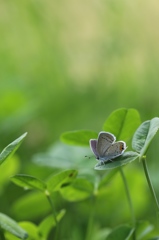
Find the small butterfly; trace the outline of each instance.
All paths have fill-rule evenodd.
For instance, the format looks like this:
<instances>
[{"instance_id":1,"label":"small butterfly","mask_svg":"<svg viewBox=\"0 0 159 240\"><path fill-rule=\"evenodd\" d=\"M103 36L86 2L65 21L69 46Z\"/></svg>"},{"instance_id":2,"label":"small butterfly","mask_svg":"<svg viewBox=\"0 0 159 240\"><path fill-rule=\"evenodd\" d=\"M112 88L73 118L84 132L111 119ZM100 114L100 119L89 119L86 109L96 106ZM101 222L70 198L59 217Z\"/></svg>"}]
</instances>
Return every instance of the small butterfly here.
<instances>
[{"instance_id":1,"label":"small butterfly","mask_svg":"<svg viewBox=\"0 0 159 240\"><path fill-rule=\"evenodd\" d=\"M96 157L97 160L99 160L104 163L113 159L123 154L126 149L126 143L123 141L114 142L116 141L116 137L112 134L108 132L101 131L98 136L98 139L90 139L90 147L92 151Z\"/></svg>"}]
</instances>

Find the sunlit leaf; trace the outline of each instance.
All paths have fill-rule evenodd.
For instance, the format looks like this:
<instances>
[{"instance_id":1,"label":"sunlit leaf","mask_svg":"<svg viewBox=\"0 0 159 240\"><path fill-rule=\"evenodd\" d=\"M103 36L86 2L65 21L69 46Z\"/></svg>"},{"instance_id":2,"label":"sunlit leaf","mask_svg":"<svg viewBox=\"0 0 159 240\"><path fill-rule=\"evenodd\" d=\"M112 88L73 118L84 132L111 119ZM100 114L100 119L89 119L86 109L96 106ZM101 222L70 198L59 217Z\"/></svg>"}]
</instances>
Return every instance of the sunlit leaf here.
<instances>
[{"instance_id":1,"label":"sunlit leaf","mask_svg":"<svg viewBox=\"0 0 159 240\"><path fill-rule=\"evenodd\" d=\"M150 233L154 228L155 227L148 222L144 221L145 222L141 221L143 222L138 222L136 225L136 229L135 233L136 231L136 236L138 240L141 240L142 239Z\"/></svg>"},{"instance_id":2,"label":"sunlit leaf","mask_svg":"<svg viewBox=\"0 0 159 240\"><path fill-rule=\"evenodd\" d=\"M78 170L65 170L67 171L63 171L57 174L50 177L47 182L47 187L49 191L50 192L57 191L64 185L70 184L75 178L76 177L78 172L76 171Z\"/></svg>"},{"instance_id":3,"label":"sunlit leaf","mask_svg":"<svg viewBox=\"0 0 159 240\"><path fill-rule=\"evenodd\" d=\"M42 239L48 239L48 236L52 228L56 226L55 220L53 216L54 215L50 215L47 217L40 223L39 227L39 231L40 235L44 238ZM66 211L64 209L60 211L57 216L57 221L59 222L65 214Z\"/></svg>"},{"instance_id":4,"label":"sunlit leaf","mask_svg":"<svg viewBox=\"0 0 159 240\"><path fill-rule=\"evenodd\" d=\"M108 162L104 164L100 161L95 165L95 169L98 170L106 170L116 168L127 164L135 160L139 157L138 153L131 151L127 151L129 152L126 152L122 155L121 156L116 158L111 161Z\"/></svg>"},{"instance_id":5,"label":"sunlit leaf","mask_svg":"<svg viewBox=\"0 0 159 240\"><path fill-rule=\"evenodd\" d=\"M17 139L11 143L6 147L4 148L0 155L0 165L6 160L14 154L21 144L25 137L26 137L27 133L25 133Z\"/></svg>"},{"instance_id":6,"label":"sunlit leaf","mask_svg":"<svg viewBox=\"0 0 159 240\"><path fill-rule=\"evenodd\" d=\"M92 183L85 179L79 178L78 178L74 180L72 184L66 187L60 189L60 192L65 199L69 201L77 201L82 200L88 198L91 194L92 196L94 188Z\"/></svg>"},{"instance_id":7,"label":"sunlit leaf","mask_svg":"<svg viewBox=\"0 0 159 240\"><path fill-rule=\"evenodd\" d=\"M37 189L43 191L45 191L46 187L46 184L42 181L32 176L27 175L23 174L18 174L12 177L11 178L12 182L13 182L17 185L25 188L26 189Z\"/></svg>"},{"instance_id":8,"label":"sunlit leaf","mask_svg":"<svg viewBox=\"0 0 159 240\"><path fill-rule=\"evenodd\" d=\"M34 224L34 223L27 221L23 221L25 222L20 222L18 223L20 227L21 227L25 230L26 230L29 236L28 236L27 240L42 240L40 236L39 235L38 228L39 227ZM5 238L8 240L19 240L19 238L16 238L18 237L12 235L11 233L7 232L5 232Z\"/></svg>"},{"instance_id":9,"label":"sunlit leaf","mask_svg":"<svg viewBox=\"0 0 159 240\"><path fill-rule=\"evenodd\" d=\"M112 232L107 236L106 240L129 240L131 237L134 231L135 230L131 227L126 225L121 225L123 226L120 226L112 230Z\"/></svg>"},{"instance_id":10,"label":"sunlit leaf","mask_svg":"<svg viewBox=\"0 0 159 240\"><path fill-rule=\"evenodd\" d=\"M159 118L157 117L150 120L146 121L142 123L136 131L133 137L132 143L132 147L135 151L139 152L141 156L145 155L148 148L151 142L159 128Z\"/></svg>"},{"instance_id":11,"label":"sunlit leaf","mask_svg":"<svg viewBox=\"0 0 159 240\"><path fill-rule=\"evenodd\" d=\"M19 222L19 225L24 229L27 231L29 236L27 240L33 240L31 239L40 240L39 235L38 228L39 227L34 224L34 223L27 221L22 221L24 222Z\"/></svg>"},{"instance_id":12,"label":"sunlit leaf","mask_svg":"<svg viewBox=\"0 0 159 240\"><path fill-rule=\"evenodd\" d=\"M122 140L126 141L130 139L138 126L139 126L140 122L140 116L137 110L133 109L130 109L122 108L111 113L109 117L107 119L104 124L103 129L104 130L108 132L113 133L117 138L117 140Z\"/></svg>"},{"instance_id":13,"label":"sunlit leaf","mask_svg":"<svg viewBox=\"0 0 159 240\"><path fill-rule=\"evenodd\" d=\"M88 146L89 144L89 140L92 138L97 138L97 133L93 131L85 130L77 130L79 131L74 131L66 132L61 135L61 140L65 143L75 145L84 146Z\"/></svg>"},{"instance_id":14,"label":"sunlit leaf","mask_svg":"<svg viewBox=\"0 0 159 240\"><path fill-rule=\"evenodd\" d=\"M26 239L28 236L27 232L18 225L18 223L6 215L1 213L0 214L0 227L6 231L7 231L16 236L19 238L24 239Z\"/></svg>"}]
</instances>

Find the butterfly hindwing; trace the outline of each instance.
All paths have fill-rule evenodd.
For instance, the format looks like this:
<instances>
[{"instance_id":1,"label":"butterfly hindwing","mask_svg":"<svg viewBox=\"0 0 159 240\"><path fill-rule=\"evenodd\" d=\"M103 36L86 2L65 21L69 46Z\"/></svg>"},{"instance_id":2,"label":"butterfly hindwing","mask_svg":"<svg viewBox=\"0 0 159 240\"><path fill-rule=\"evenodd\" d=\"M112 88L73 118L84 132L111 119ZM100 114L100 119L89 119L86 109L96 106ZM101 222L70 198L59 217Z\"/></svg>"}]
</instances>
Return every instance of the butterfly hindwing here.
<instances>
[{"instance_id":1,"label":"butterfly hindwing","mask_svg":"<svg viewBox=\"0 0 159 240\"><path fill-rule=\"evenodd\" d=\"M97 152L97 140L95 139L90 139L89 143L90 141L90 147L92 151L95 155L98 160L99 156Z\"/></svg>"},{"instance_id":2,"label":"butterfly hindwing","mask_svg":"<svg viewBox=\"0 0 159 240\"><path fill-rule=\"evenodd\" d=\"M113 159L121 155L122 155L126 148L126 146L125 142L121 141L117 142L116 142L109 147L105 153L103 157L105 160L112 159Z\"/></svg>"}]
</instances>

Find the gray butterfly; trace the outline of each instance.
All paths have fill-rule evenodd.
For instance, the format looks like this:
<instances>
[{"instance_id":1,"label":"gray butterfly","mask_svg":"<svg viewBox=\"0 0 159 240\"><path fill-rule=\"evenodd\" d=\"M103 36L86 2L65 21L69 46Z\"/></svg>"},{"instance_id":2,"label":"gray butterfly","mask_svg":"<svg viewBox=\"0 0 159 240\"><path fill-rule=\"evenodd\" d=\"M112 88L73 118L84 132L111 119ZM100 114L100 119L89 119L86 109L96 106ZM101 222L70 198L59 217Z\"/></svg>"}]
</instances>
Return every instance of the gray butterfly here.
<instances>
[{"instance_id":1,"label":"gray butterfly","mask_svg":"<svg viewBox=\"0 0 159 240\"><path fill-rule=\"evenodd\" d=\"M114 142L116 141L116 137L112 134L111 133L102 131L102 132L99 133L98 138L99 139L90 139L90 147L92 151L96 157L97 160L99 160L104 163L113 159L123 154L126 149L126 143L123 141Z\"/></svg>"}]
</instances>

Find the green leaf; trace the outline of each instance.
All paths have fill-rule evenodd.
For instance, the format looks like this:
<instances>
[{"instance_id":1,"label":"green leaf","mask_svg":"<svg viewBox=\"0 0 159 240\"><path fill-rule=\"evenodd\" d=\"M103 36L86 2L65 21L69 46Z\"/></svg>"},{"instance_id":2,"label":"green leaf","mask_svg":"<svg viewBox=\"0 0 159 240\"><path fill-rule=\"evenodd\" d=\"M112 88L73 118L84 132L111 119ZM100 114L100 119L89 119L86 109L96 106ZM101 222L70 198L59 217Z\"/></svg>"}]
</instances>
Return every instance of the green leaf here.
<instances>
[{"instance_id":1,"label":"green leaf","mask_svg":"<svg viewBox=\"0 0 159 240\"><path fill-rule=\"evenodd\" d=\"M0 227L5 230L11 233L19 238L24 239L26 239L28 236L27 232L19 226L17 222L12 219L4 214L0 213Z\"/></svg>"},{"instance_id":2,"label":"green leaf","mask_svg":"<svg viewBox=\"0 0 159 240\"><path fill-rule=\"evenodd\" d=\"M132 144L132 148L139 153L140 153L141 156L145 155L148 148L151 142L159 128L159 118L157 117L150 120L146 121L142 123L136 131L133 137Z\"/></svg>"},{"instance_id":3,"label":"green leaf","mask_svg":"<svg viewBox=\"0 0 159 240\"><path fill-rule=\"evenodd\" d=\"M41 218L41 217L46 215L50 210L50 206L48 203L48 201L44 193L40 191L31 191L27 192L16 200L12 206L12 212L17 218L22 220L25 219L36 219ZM58 201L57 198L58 197L53 196L54 202Z\"/></svg>"},{"instance_id":4,"label":"green leaf","mask_svg":"<svg viewBox=\"0 0 159 240\"><path fill-rule=\"evenodd\" d=\"M44 238L42 239L48 239L48 236L52 228L56 226L55 220L53 216L54 215L50 215L42 221L39 226L39 232L42 237ZM58 213L57 218L58 223L63 217L64 216L66 211L64 209L59 212L61 213Z\"/></svg>"},{"instance_id":5,"label":"green leaf","mask_svg":"<svg viewBox=\"0 0 159 240\"><path fill-rule=\"evenodd\" d=\"M21 144L25 137L26 137L27 133L25 133L17 139L11 143L6 147L4 148L0 155L0 165L6 160L14 154Z\"/></svg>"},{"instance_id":6,"label":"green leaf","mask_svg":"<svg viewBox=\"0 0 159 240\"><path fill-rule=\"evenodd\" d=\"M75 170L67 170L63 171L55 175L51 176L47 182L47 188L49 192L58 191L62 186L70 184L75 178L76 177L78 172Z\"/></svg>"},{"instance_id":7,"label":"green leaf","mask_svg":"<svg viewBox=\"0 0 159 240\"><path fill-rule=\"evenodd\" d=\"M91 240L106 240L106 238L111 231L111 229L109 228L101 228L99 229L98 227L94 227L92 231Z\"/></svg>"},{"instance_id":8,"label":"green leaf","mask_svg":"<svg viewBox=\"0 0 159 240\"><path fill-rule=\"evenodd\" d=\"M28 232L29 236L30 237L26 240L31 240L36 239L34 240L40 239L38 240L42 239L39 237L38 228L34 223L27 221L22 221L24 222L19 222L19 225Z\"/></svg>"},{"instance_id":9,"label":"green leaf","mask_svg":"<svg viewBox=\"0 0 159 240\"><path fill-rule=\"evenodd\" d=\"M89 158L84 157L87 156L89 156L90 152L90 150L89 146L87 147L78 146L68 145L65 144L60 142L53 145L48 151L48 152L36 154L33 158L34 163L39 165L42 166L46 166L50 168L54 168L66 170L64 169L79 169L83 168L94 171L92 168L92 161L89 161Z\"/></svg>"},{"instance_id":10,"label":"green leaf","mask_svg":"<svg viewBox=\"0 0 159 240\"><path fill-rule=\"evenodd\" d=\"M131 227L126 225L121 225L123 226L120 226L112 230L112 232L107 236L106 240L126 240L130 239L130 238L132 235L134 231L135 230Z\"/></svg>"},{"instance_id":11,"label":"green leaf","mask_svg":"<svg viewBox=\"0 0 159 240\"><path fill-rule=\"evenodd\" d=\"M127 164L135 160L139 157L139 154L135 152L131 151L127 151L129 152L122 153L124 154L104 164L100 161L95 165L95 169L98 170L106 170L116 168Z\"/></svg>"},{"instance_id":12,"label":"green leaf","mask_svg":"<svg viewBox=\"0 0 159 240\"><path fill-rule=\"evenodd\" d=\"M138 222L136 226L136 236L138 240L141 240L142 239L150 233L154 228L154 226L150 224L151 223L144 221L140 221L142 222Z\"/></svg>"},{"instance_id":13,"label":"green leaf","mask_svg":"<svg viewBox=\"0 0 159 240\"><path fill-rule=\"evenodd\" d=\"M78 178L74 180L72 184L66 187L60 189L60 193L62 194L63 198L64 198L69 201L78 201L83 200L87 198L92 195L93 195L94 188L92 183L85 179L79 178Z\"/></svg>"},{"instance_id":14,"label":"green leaf","mask_svg":"<svg viewBox=\"0 0 159 240\"><path fill-rule=\"evenodd\" d=\"M18 223L20 227L21 227L25 230L26 230L29 236L28 236L27 240L42 240L39 235L38 228L36 225L31 222L25 221L24 222L20 222ZM6 232L5 235L5 239L10 240L17 240L20 238L18 238L15 236L14 236L8 232Z\"/></svg>"},{"instance_id":15,"label":"green leaf","mask_svg":"<svg viewBox=\"0 0 159 240\"><path fill-rule=\"evenodd\" d=\"M87 130L77 130L79 131L74 131L66 132L61 135L61 141L62 141L67 144L83 146L88 146L89 144L89 140L92 138L97 138L97 133L93 131Z\"/></svg>"},{"instance_id":16,"label":"green leaf","mask_svg":"<svg viewBox=\"0 0 159 240\"><path fill-rule=\"evenodd\" d=\"M112 113L107 119L104 124L103 129L108 132L113 133L117 138L117 140L121 140L128 141L131 137L140 123L140 116L137 110L133 109L130 109L122 108L112 112Z\"/></svg>"},{"instance_id":17,"label":"green leaf","mask_svg":"<svg viewBox=\"0 0 159 240\"><path fill-rule=\"evenodd\" d=\"M22 174L18 174L12 177L11 178L12 182L13 182L17 185L21 187L24 187L26 189L37 189L41 191L45 191L46 189L46 184L42 181L34 177L28 175Z\"/></svg>"}]
</instances>

